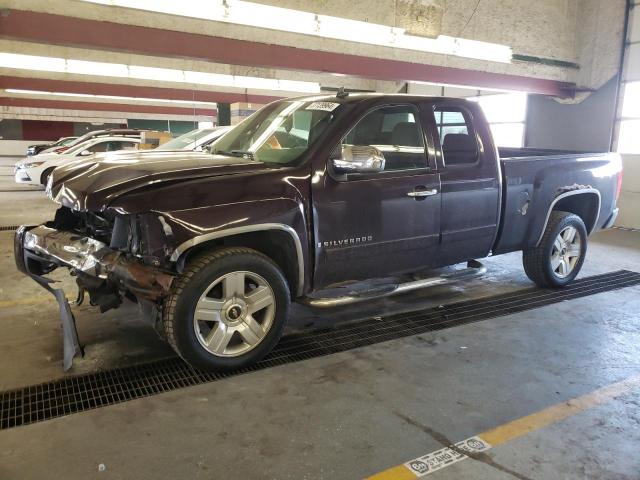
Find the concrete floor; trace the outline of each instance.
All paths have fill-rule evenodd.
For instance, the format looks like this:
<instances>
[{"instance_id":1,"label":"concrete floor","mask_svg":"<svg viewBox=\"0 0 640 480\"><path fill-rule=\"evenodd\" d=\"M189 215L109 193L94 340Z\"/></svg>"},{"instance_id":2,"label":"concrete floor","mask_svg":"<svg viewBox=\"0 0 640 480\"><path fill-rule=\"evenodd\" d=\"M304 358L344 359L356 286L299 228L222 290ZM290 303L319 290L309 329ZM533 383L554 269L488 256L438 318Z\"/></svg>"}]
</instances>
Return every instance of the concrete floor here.
<instances>
[{"instance_id":1,"label":"concrete floor","mask_svg":"<svg viewBox=\"0 0 640 480\"><path fill-rule=\"evenodd\" d=\"M640 373L640 287L632 287L477 323L393 341L211 383L0 432L0 479L45 478L155 479L160 478L255 479L360 479L518 418ZM489 450L485 457L463 461L429 476L433 478L510 479L640 479L640 391L632 389L625 394ZM10 231L0 233L0 321L5 325L0 340L0 391L62 377L60 331L55 302L31 280L14 271ZM472 282L320 313L296 305L289 330L311 328L389 312L407 311L531 286L522 271L519 253L488 259L489 274ZM137 316L134 306L130 305L101 315L88 305L76 309L80 336L86 344L86 357L75 361L74 374L170 356L171 352ZM594 235L581 277L623 268L640 271L640 233L613 230ZM40 192L8 192L11 180L0 168L0 216L0 225L39 222L49 217L54 208ZM73 285L61 271L57 277L67 286Z\"/></svg>"}]
</instances>

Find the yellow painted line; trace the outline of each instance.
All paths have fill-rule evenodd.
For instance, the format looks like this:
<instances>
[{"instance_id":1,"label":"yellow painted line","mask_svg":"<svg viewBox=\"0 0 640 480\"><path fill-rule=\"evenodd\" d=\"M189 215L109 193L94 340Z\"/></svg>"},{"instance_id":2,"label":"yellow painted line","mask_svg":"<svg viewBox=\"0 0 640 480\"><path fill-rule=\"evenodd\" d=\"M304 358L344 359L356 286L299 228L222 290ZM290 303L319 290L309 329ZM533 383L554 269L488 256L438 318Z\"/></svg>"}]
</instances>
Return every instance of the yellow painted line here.
<instances>
[{"instance_id":1,"label":"yellow painted line","mask_svg":"<svg viewBox=\"0 0 640 480\"><path fill-rule=\"evenodd\" d=\"M408 468L404 465L399 465L367 478L378 480L414 480L419 477Z\"/></svg>"},{"instance_id":2,"label":"yellow painted line","mask_svg":"<svg viewBox=\"0 0 640 480\"><path fill-rule=\"evenodd\" d=\"M636 375L581 396L514 420L455 444L430 453L370 476L367 480L412 480L429 474L465 459L469 457L465 453L473 454L482 452L547 426L636 390L640 385L640 375Z\"/></svg>"},{"instance_id":3,"label":"yellow painted line","mask_svg":"<svg viewBox=\"0 0 640 480\"><path fill-rule=\"evenodd\" d=\"M596 390L590 393L563 403L552 406L535 413L515 420L480 434L479 437L494 446L502 444L533 431L559 421L633 391L636 387L640 386L640 375L638 375Z\"/></svg>"}]
</instances>

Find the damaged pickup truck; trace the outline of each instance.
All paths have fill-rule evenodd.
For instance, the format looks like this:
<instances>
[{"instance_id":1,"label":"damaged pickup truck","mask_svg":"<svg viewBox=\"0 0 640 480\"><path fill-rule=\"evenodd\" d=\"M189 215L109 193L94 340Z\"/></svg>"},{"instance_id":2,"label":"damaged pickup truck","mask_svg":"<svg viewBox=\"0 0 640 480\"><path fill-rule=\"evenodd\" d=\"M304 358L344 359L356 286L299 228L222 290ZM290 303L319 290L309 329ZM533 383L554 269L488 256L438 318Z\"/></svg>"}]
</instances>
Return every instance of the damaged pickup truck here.
<instances>
[{"instance_id":1,"label":"damaged pickup truck","mask_svg":"<svg viewBox=\"0 0 640 480\"><path fill-rule=\"evenodd\" d=\"M457 273L419 278L420 272L468 261L460 275L483 270L476 258L523 250L524 271L541 287L561 287L575 279L585 258L588 234L614 224L622 175L620 157L615 154L580 153L504 148L499 154L479 105L459 99L375 94L319 96L282 100L265 106L212 145L210 153L174 152L117 153L80 161L55 170L47 186L48 196L60 205L53 221L39 226L22 226L15 235L15 257L19 268L57 296L63 321L66 369L80 349L69 303L45 275L64 266L76 277L81 299L86 295L103 312L119 306L125 299L137 303L143 315L187 362L201 369L235 369L259 360L273 348L283 332L292 300L322 308L453 281ZM385 277L397 274L417 274L412 281L346 297L323 298L320 291L338 283Z\"/></svg>"}]
</instances>

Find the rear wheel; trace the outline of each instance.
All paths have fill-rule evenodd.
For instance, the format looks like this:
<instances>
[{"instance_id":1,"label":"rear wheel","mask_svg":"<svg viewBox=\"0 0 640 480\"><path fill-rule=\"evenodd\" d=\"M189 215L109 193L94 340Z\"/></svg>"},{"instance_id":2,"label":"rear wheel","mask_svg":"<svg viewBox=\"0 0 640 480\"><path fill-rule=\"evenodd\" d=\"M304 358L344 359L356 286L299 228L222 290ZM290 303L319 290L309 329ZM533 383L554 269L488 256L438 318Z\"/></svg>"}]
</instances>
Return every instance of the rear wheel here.
<instances>
[{"instance_id":1,"label":"rear wheel","mask_svg":"<svg viewBox=\"0 0 640 480\"><path fill-rule=\"evenodd\" d=\"M171 293L165 301L163 312L163 324L167 340L181 357L192 365L205 370L223 370L243 367L261 359L274 347L281 335L287 319L290 302L290 295L287 282L277 265L267 257L250 248L225 248L199 257L188 265L182 275L175 280Z\"/></svg>"},{"instance_id":2,"label":"rear wheel","mask_svg":"<svg viewBox=\"0 0 640 480\"><path fill-rule=\"evenodd\" d=\"M539 245L531 249L523 251L523 263L526 275L540 287L561 287L570 283L578 274L583 264L587 249L587 232L583 220L576 215L567 212L553 211L551 215L544 233Z\"/></svg>"}]
</instances>

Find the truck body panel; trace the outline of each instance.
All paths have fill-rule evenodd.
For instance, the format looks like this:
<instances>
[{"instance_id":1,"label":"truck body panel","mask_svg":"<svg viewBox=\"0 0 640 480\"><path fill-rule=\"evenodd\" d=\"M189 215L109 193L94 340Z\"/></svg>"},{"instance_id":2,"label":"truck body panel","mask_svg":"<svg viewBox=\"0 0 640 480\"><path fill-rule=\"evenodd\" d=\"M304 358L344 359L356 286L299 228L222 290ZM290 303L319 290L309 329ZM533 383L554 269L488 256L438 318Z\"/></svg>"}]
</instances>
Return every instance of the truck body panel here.
<instances>
[{"instance_id":1,"label":"truck body panel","mask_svg":"<svg viewBox=\"0 0 640 480\"><path fill-rule=\"evenodd\" d=\"M252 152L228 152L215 155L192 152L159 152L116 154L98 157L54 170L47 192L62 208L49 227L98 237L106 246L130 255L132 260L179 276L190 252L227 245L246 245L279 257L276 261L289 277L293 296L299 297L332 284L417 271L533 247L538 243L552 208L562 207L582 217L590 232L611 224L622 166L617 154L587 154L525 149L504 149L503 154L511 156L501 160L485 118L478 104L460 99L399 95L362 94L336 97L322 96L281 100L255 113L259 118L278 108L309 110L324 122L313 136L295 137L301 126L289 125L280 138L306 143L304 150L297 146L283 148L276 138L271 151L300 149L300 156L284 164L254 160ZM332 158L348 144L372 146L384 150L385 170L373 173L343 174L333 169ZM236 128L221 139L231 143ZM45 255L38 262L58 265Z\"/></svg>"}]
</instances>

